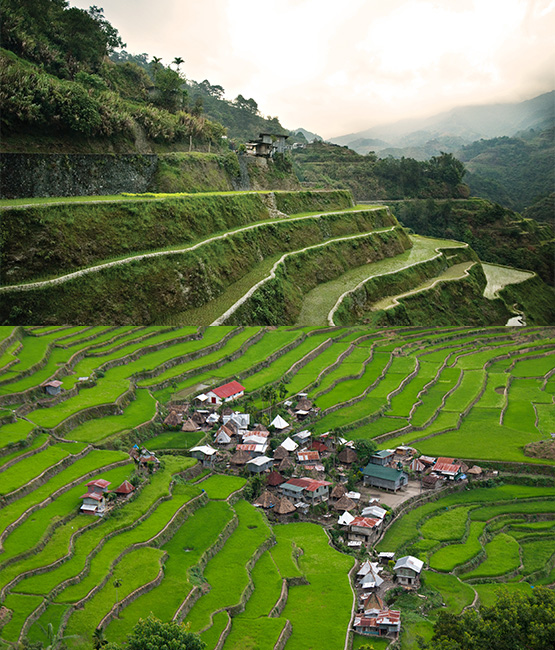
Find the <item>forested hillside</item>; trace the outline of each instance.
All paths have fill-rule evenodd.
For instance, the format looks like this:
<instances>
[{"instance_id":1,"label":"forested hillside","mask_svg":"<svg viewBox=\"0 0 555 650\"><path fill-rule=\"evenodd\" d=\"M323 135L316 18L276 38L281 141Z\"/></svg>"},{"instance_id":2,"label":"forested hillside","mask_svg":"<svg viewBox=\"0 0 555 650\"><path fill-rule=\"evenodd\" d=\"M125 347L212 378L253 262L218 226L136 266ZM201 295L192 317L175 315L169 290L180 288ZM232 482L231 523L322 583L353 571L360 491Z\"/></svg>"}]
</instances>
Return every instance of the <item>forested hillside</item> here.
<instances>
[{"instance_id":1,"label":"forested hillside","mask_svg":"<svg viewBox=\"0 0 555 650\"><path fill-rule=\"evenodd\" d=\"M178 55L170 65L164 66L158 57L135 56L115 51L125 46L116 29L104 18L102 10L92 6L88 12L68 5L67 0L37 0L32 3L2 0L0 67L1 74L0 99L2 106L2 150L14 152L136 152L227 149L229 144L224 137L228 125L230 135L243 141L257 136L260 131L284 132L276 117L268 121L260 115L255 101L238 96L233 103L221 99L222 88L205 81L199 84L187 81L181 67L184 61Z\"/></svg>"},{"instance_id":2,"label":"forested hillside","mask_svg":"<svg viewBox=\"0 0 555 650\"><path fill-rule=\"evenodd\" d=\"M501 204L514 210L520 211L552 193L555 184L554 167L555 145L554 140L555 128L539 132L530 131L518 137L504 137L477 141L462 148L457 157L464 162L468 173L465 179L474 195L478 195Z\"/></svg>"},{"instance_id":3,"label":"forested hillside","mask_svg":"<svg viewBox=\"0 0 555 650\"><path fill-rule=\"evenodd\" d=\"M421 162L408 158L397 160L392 158L378 159L372 152L366 155L361 155L346 147L322 142L315 142L293 152L294 170L301 181L317 187L349 188L357 200L396 199L409 198L466 198L469 194L468 187L463 182L465 171L463 165L450 154L442 154L425 162Z\"/></svg>"}]
</instances>

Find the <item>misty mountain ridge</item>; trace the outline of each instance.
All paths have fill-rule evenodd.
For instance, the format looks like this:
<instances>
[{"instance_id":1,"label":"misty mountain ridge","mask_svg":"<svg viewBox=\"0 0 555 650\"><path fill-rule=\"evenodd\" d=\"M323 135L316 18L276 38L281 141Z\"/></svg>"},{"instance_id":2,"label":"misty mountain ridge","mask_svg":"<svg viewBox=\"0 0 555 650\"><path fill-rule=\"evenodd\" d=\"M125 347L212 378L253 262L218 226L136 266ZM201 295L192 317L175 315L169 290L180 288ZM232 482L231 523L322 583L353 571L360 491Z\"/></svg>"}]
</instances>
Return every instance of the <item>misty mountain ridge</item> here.
<instances>
[{"instance_id":1,"label":"misty mountain ridge","mask_svg":"<svg viewBox=\"0 0 555 650\"><path fill-rule=\"evenodd\" d=\"M374 150L382 156L391 155L395 157L408 156L422 161L442 151L452 152L476 140L515 135L520 132L532 129L538 131L549 128L555 121L555 90L522 102L474 106L458 107L426 118L414 119L410 118L392 123L373 127L364 131L333 138L329 142L341 145L346 145L363 155Z\"/></svg>"}]
</instances>

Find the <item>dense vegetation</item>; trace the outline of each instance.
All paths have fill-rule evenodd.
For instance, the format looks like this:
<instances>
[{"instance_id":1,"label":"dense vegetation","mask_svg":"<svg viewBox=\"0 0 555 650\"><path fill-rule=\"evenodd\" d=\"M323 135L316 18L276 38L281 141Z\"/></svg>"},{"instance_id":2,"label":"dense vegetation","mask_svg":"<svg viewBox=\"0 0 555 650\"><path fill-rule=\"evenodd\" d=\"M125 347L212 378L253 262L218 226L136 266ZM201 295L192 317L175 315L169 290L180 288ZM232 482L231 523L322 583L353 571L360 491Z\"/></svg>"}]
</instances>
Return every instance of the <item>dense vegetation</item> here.
<instances>
[{"instance_id":1,"label":"dense vegetation","mask_svg":"<svg viewBox=\"0 0 555 650\"><path fill-rule=\"evenodd\" d=\"M429 236L451 238L467 242L477 253L483 261L489 261L535 271L547 283L554 284L553 261L555 254L555 234L549 225L526 219L506 208L483 199L473 199L466 201L438 201L429 199L425 201L405 201L396 208L396 214L401 223L420 234Z\"/></svg>"},{"instance_id":2,"label":"dense vegetation","mask_svg":"<svg viewBox=\"0 0 555 650\"><path fill-rule=\"evenodd\" d=\"M463 183L465 171L464 166L450 154L443 154L436 156L425 162L420 162L410 158L403 158L399 160L392 158L378 159L372 152L366 155L361 155L348 148L321 142L315 142L293 152L294 168L300 180L318 187L349 188L357 200L398 199L409 197L459 198L468 196L468 189Z\"/></svg>"},{"instance_id":3,"label":"dense vegetation","mask_svg":"<svg viewBox=\"0 0 555 650\"><path fill-rule=\"evenodd\" d=\"M523 134L519 137L501 137L489 140L480 140L462 148L457 157L464 162L468 173L466 179L473 194L489 199L514 210L520 211L552 193L555 182L553 163L555 153L554 128L538 133L531 131ZM553 220L553 211L549 219Z\"/></svg>"}]
</instances>

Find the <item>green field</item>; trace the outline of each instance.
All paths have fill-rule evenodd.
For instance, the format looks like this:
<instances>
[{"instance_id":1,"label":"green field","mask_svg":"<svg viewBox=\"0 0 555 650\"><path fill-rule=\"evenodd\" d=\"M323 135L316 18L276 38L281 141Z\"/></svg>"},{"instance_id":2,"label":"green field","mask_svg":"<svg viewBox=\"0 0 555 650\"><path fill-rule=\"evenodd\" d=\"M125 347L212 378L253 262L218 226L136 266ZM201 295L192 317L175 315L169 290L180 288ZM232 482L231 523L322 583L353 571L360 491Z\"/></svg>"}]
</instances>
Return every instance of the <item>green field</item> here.
<instances>
[{"instance_id":1,"label":"green field","mask_svg":"<svg viewBox=\"0 0 555 650\"><path fill-rule=\"evenodd\" d=\"M425 562L421 599L398 598L392 606L402 610L401 650L414 648L418 635L429 638L440 606L455 614L477 602L492 603L498 586L527 591L534 584L555 584L555 493L552 459L527 456L526 443L551 439L555 386L552 330L547 328L513 330L476 328L373 330L369 328L290 327L286 328L108 327L25 327L20 344L9 345L0 361L20 360L0 374L0 498L0 595L11 616L0 630L0 646L16 642L24 625L30 640L47 641L39 625L63 626L69 648L89 650L92 633L117 602L113 581L118 580L119 615L105 625L106 639L121 643L145 611L167 621L178 615L214 649L225 629L224 650L272 650L289 622L293 630L284 650L335 650L345 645L354 597L348 578L354 555L335 549L318 520L284 522L243 500L255 484L246 471L230 476L226 451L219 450L216 471L196 469L187 449L212 440L210 430L191 433L168 430L161 424L172 398L184 408L205 388L235 378L245 386L247 399L236 408L251 408L251 423L270 424L270 414L260 392L265 385L281 389L272 408L294 425L291 433L306 428L316 435L334 428L347 439L376 439L379 449L410 443L419 453L456 457L480 464L503 461L500 478L474 488L457 490L416 506L393 522L375 549L415 555ZM141 486L130 500L119 500L102 519L78 514L87 481L104 477L113 488L129 478ZM135 444L156 452L163 464L155 473L139 472L127 451ZM307 392L320 412L299 423L282 402L297 403L299 392ZM38 387L53 376L63 379L61 397L49 398ZM290 584L282 613L270 615L280 596L285 578L309 584ZM385 641L355 635L354 649L368 642L381 649ZM334 518L320 519L341 534ZM137 588L142 591L135 600L126 600ZM5 328L0 334L11 336L14 328ZM125 403L115 401L128 393Z\"/></svg>"}]
</instances>

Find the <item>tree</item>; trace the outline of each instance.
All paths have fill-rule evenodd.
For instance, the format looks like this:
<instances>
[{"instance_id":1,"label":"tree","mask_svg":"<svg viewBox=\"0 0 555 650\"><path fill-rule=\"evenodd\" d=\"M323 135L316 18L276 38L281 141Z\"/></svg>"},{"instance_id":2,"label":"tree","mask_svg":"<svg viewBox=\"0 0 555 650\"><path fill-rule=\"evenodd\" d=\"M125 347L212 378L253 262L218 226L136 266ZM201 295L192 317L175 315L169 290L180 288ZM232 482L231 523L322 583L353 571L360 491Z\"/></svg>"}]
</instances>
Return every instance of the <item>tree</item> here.
<instances>
[{"instance_id":1,"label":"tree","mask_svg":"<svg viewBox=\"0 0 555 650\"><path fill-rule=\"evenodd\" d=\"M377 447L375 442L371 440L363 439L358 439L354 444L359 460L362 465L366 465L369 461L370 457L375 453Z\"/></svg>"},{"instance_id":2,"label":"tree","mask_svg":"<svg viewBox=\"0 0 555 650\"><path fill-rule=\"evenodd\" d=\"M114 588L115 586L116 594L116 608L117 610L119 605L118 592L118 588L122 586L122 580L117 578L116 578L113 583Z\"/></svg>"},{"instance_id":3,"label":"tree","mask_svg":"<svg viewBox=\"0 0 555 650\"><path fill-rule=\"evenodd\" d=\"M271 385L267 385L262 389L261 394L263 400L268 402L270 410L270 419L272 414L272 408L275 402L277 396L277 392L275 388Z\"/></svg>"},{"instance_id":4,"label":"tree","mask_svg":"<svg viewBox=\"0 0 555 650\"><path fill-rule=\"evenodd\" d=\"M204 650L206 644L202 641L198 635L189 632L188 625L172 622L164 623L151 615L146 619L139 619L132 632L128 637L127 650L151 650L165 648L173 650Z\"/></svg>"},{"instance_id":5,"label":"tree","mask_svg":"<svg viewBox=\"0 0 555 650\"><path fill-rule=\"evenodd\" d=\"M288 390L285 382L283 379L279 382L277 390L280 398L280 399L284 399L288 392Z\"/></svg>"},{"instance_id":6,"label":"tree","mask_svg":"<svg viewBox=\"0 0 555 650\"><path fill-rule=\"evenodd\" d=\"M106 646L108 642L105 638L104 632L103 628L96 628L93 634L93 644L95 650L99 650L105 646Z\"/></svg>"},{"instance_id":7,"label":"tree","mask_svg":"<svg viewBox=\"0 0 555 650\"><path fill-rule=\"evenodd\" d=\"M176 66L176 68L179 75L179 69L181 64L184 63L184 59L180 57L175 57L173 61L173 62Z\"/></svg>"},{"instance_id":8,"label":"tree","mask_svg":"<svg viewBox=\"0 0 555 650\"><path fill-rule=\"evenodd\" d=\"M69 635L65 636L61 627L55 630L52 623L48 623L46 628L39 624L39 626L46 637L48 645L43 650L56 650L59 646L62 641L66 639L70 639L77 638L79 635Z\"/></svg>"}]
</instances>

